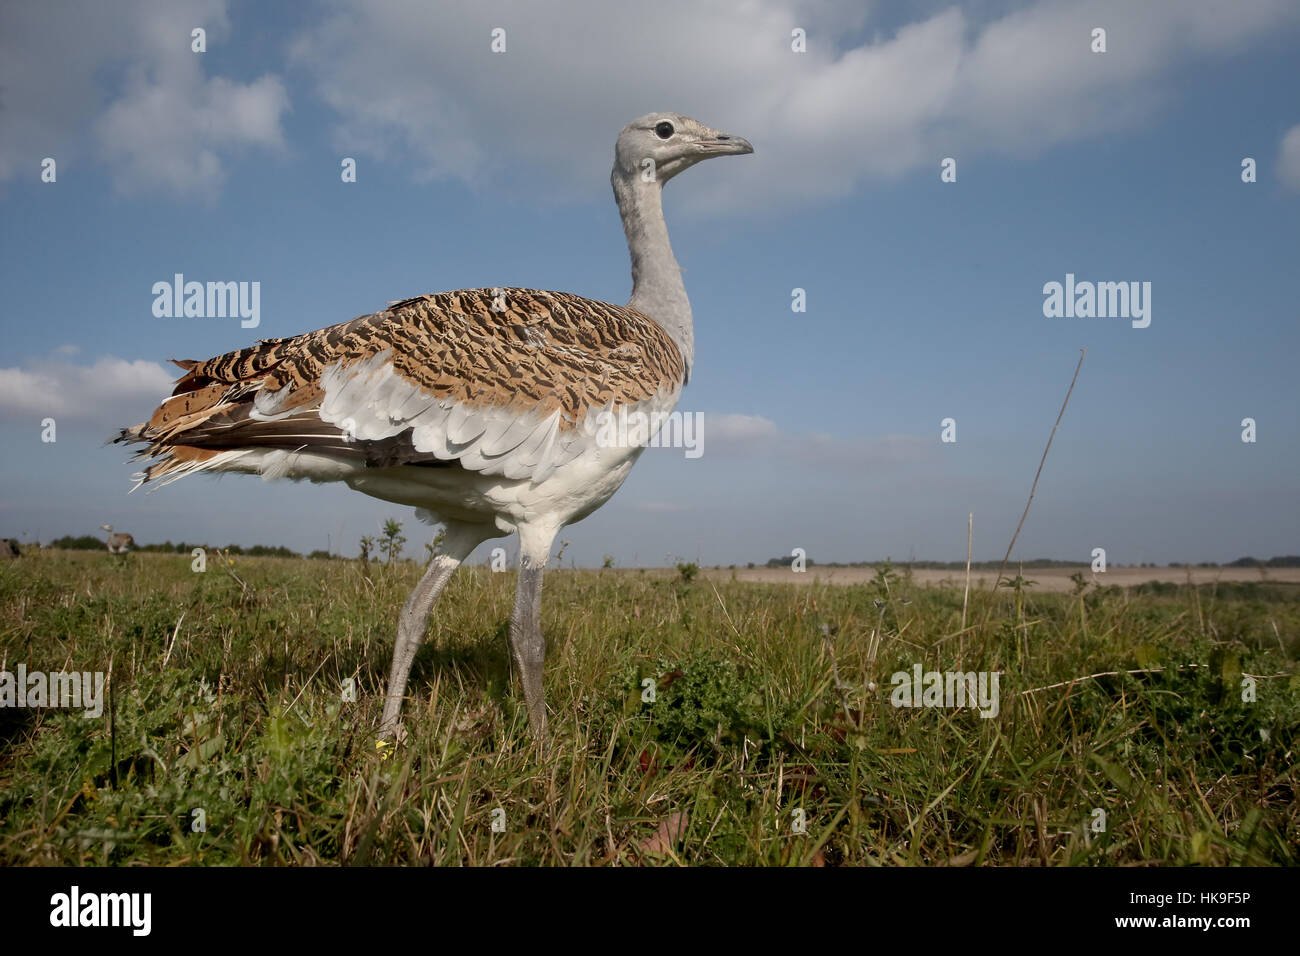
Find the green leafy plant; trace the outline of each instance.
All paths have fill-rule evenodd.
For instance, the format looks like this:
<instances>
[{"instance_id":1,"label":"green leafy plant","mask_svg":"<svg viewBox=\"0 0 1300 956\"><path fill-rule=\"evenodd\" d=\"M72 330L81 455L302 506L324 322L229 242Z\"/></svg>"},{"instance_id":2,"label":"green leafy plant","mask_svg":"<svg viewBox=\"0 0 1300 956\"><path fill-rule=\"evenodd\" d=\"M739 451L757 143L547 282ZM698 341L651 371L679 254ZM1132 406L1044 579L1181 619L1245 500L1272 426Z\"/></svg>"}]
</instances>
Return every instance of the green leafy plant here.
<instances>
[{"instance_id":1,"label":"green leafy plant","mask_svg":"<svg viewBox=\"0 0 1300 956\"><path fill-rule=\"evenodd\" d=\"M402 524L395 519L390 518L385 521L382 534L381 547L386 556L386 563L391 565L399 559L407 538L401 534Z\"/></svg>"}]
</instances>

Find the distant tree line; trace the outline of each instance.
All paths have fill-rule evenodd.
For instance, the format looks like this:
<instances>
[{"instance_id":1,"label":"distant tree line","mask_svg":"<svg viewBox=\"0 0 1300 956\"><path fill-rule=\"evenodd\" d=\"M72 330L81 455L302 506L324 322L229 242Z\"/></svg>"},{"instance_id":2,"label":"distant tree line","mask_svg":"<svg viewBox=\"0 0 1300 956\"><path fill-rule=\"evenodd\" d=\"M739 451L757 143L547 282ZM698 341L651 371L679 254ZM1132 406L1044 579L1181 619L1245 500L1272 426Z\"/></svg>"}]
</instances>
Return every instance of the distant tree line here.
<instances>
[{"instance_id":1,"label":"distant tree line","mask_svg":"<svg viewBox=\"0 0 1300 956\"><path fill-rule=\"evenodd\" d=\"M208 551L220 550L230 555L259 557L264 556L289 558L304 557L301 553L283 546L256 545L245 547L235 544L218 549L206 544L167 541L162 543L136 545L135 551L189 555L195 547L200 547ZM66 550L105 550L104 538L89 535L61 537L50 542L49 547ZM307 557L314 559L327 559L333 557L327 550L314 550Z\"/></svg>"},{"instance_id":2,"label":"distant tree line","mask_svg":"<svg viewBox=\"0 0 1300 956\"><path fill-rule=\"evenodd\" d=\"M1263 560L1252 557L1243 557L1226 564L1206 561L1197 563L1185 562L1168 562L1168 567L1194 567L1205 568L1228 567L1267 568L1300 567L1300 556L1288 555ZM882 561L828 562L820 563L821 567L836 568L853 568L872 567L887 562L900 569L964 570L967 564L963 561L942 562L936 561L907 561L893 562L887 557ZM1029 560L1008 562L1008 566L1022 566L1026 569L1037 569L1085 567L1091 563L1087 560L1069 561L1042 558ZM998 571L1003 562L996 561L972 561L971 570L988 571ZM782 556L768 559L763 566L768 567L791 567L793 556ZM1145 562L1135 566L1146 567L1159 567L1155 563ZM818 563L811 558L807 558L804 565L811 567ZM747 567L756 567L751 561ZM1117 568L1124 565L1112 564Z\"/></svg>"},{"instance_id":3,"label":"distant tree line","mask_svg":"<svg viewBox=\"0 0 1300 956\"><path fill-rule=\"evenodd\" d=\"M787 555L769 559L764 565L766 567L791 567L794 559L793 555ZM805 559L804 565L810 567L816 563L811 559ZM750 567L754 566L750 563Z\"/></svg>"},{"instance_id":4,"label":"distant tree line","mask_svg":"<svg viewBox=\"0 0 1300 956\"><path fill-rule=\"evenodd\" d=\"M965 562L911 561L892 562L887 556L883 561L828 562L819 563L808 557L804 562L807 567L848 568L872 567L889 562L897 569L965 570ZM1169 562L1167 567L1227 568L1287 568L1300 567L1300 555L1284 555L1264 560L1247 556L1222 565L1217 562ZM362 560L366 559L376 543L389 564L399 559L406 539L400 533L402 525L390 519L385 526L383 536L377 541L373 537L361 539ZM294 558L305 556L283 546L255 545L248 547L232 544L220 550L232 555ZM105 550L105 542L102 537L83 535L62 537L51 541L49 547L67 550ZM146 552L188 554L196 547L214 550L210 545L168 541L161 543L138 545L135 550ZM1087 567L1089 561L1069 561L1042 558L1009 563L1014 566L1032 569ZM792 554L769 558L762 566L779 568L792 566ZM977 561L970 564L973 571L998 571L1001 561ZM306 555L309 559L329 559L337 556L319 548ZM441 540L424 545L432 554ZM613 567L613 558L606 556L604 567ZM1132 566L1157 567L1153 562ZM746 567L752 568L757 566L751 561ZM1114 567L1124 566L1115 562Z\"/></svg>"},{"instance_id":5,"label":"distant tree line","mask_svg":"<svg viewBox=\"0 0 1300 956\"><path fill-rule=\"evenodd\" d=\"M1269 568L1292 567L1300 567L1300 556L1294 555L1276 556L1264 561L1251 557L1239 558L1226 566L1230 567L1264 567Z\"/></svg>"}]
</instances>

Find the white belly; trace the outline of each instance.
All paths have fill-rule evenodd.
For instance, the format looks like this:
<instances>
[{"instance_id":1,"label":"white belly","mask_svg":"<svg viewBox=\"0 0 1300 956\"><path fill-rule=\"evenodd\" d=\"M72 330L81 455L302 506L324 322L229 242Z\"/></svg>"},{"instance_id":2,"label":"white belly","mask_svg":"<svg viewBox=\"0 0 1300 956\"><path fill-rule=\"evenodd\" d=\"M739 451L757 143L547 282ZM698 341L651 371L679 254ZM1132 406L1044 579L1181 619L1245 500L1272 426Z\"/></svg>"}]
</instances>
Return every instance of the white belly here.
<instances>
[{"instance_id":1,"label":"white belly","mask_svg":"<svg viewBox=\"0 0 1300 956\"><path fill-rule=\"evenodd\" d=\"M419 518L433 524L448 519L482 523L493 522L502 533L512 533L518 524L543 515L557 516L561 525L573 523L597 509L619 489L643 448L636 448L623 455L604 454L597 460L584 455L558 470L541 483L483 475L457 468L436 468L408 466L380 469L357 468L345 480L350 487L370 496L416 507Z\"/></svg>"}]
</instances>

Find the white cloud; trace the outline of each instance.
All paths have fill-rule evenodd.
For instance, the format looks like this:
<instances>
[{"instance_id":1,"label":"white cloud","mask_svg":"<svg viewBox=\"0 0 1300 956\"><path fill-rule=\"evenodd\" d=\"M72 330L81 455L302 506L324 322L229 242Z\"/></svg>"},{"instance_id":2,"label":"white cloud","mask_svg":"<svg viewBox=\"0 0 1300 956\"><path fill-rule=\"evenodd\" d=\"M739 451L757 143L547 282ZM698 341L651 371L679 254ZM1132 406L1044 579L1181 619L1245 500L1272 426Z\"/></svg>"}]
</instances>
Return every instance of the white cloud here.
<instances>
[{"instance_id":1,"label":"white cloud","mask_svg":"<svg viewBox=\"0 0 1300 956\"><path fill-rule=\"evenodd\" d=\"M130 425L145 420L159 401L171 393L176 375L156 363L143 360L130 361L105 355L89 365L73 364L65 359L61 348L54 358L33 360L25 367L0 368L0 419L7 421L31 420L47 416L95 423L107 427Z\"/></svg>"},{"instance_id":2,"label":"white cloud","mask_svg":"<svg viewBox=\"0 0 1300 956\"><path fill-rule=\"evenodd\" d=\"M1218 0L1136 3L1125 0L1047 0L980 4L972 15L954 5L884 32L876 10L865 16L860 0L751 0L742 10L681 0L663 0L649 7L562 2L493 9L410 4L401 0L337 0L330 15L296 39L290 54L339 116L334 135L339 149L410 163L418 177L452 177L551 197L558 191L602 189L614 133L634 115L671 108L754 141L755 156L729 163L726 176L686 186L696 203L739 205L844 194L863 178L937 167L941 158L989 151L1022 155L1136 123L1173 93L1173 68L1206 57L1236 54L1252 42L1300 22L1300 8L1286 0L1256 0L1225 6ZM789 32L798 25L808 29L808 53L791 53ZM1094 55L1088 47L1095 26L1108 30L1108 52ZM490 53L490 30L506 29L507 52Z\"/></svg>"},{"instance_id":3,"label":"white cloud","mask_svg":"<svg viewBox=\"0 0 1300 956\"><path fill-rule=\"evenodd\" d=\"M319 16L290 39L288 61L334 114L333 145L344 153L397 163L418 178L449 178L548 200L575 193L604 193L614 133L637 114L671 108L753 140L757 153L674 186L690 207L771 205L846 194L865 179L931 169L945 156L1026 155L1135 125L1177 94L1178 73L1210 58L1235 55L1300 25L1300 6L1289 0L1134 2L1127 0L987 0L964 7L928 0L905 6L848 0L749 0L739 7L674 0L629 5L557 0L544 4L415 4L405 0L328 0ZM275 65L247 80L208 74L214 51L235 43L262 11L242 5L233 27L227 0L121 0L112 4L50 0L0 4L0 180L37 176L44 155L59 158L61 172L90 153L108 161L117 187L128 192L159 188L181 195L209 195L222 184L231 158L249 150L282 150L289 95ZM209 54L191 53L188 34L198 24L208 30ZM1091 29L1107 29L1108 53L1089 52ZM790 32L807 30L807 53L791 53ZM506 29L506 53L491 53L491 30Z\"/></svg>"},{"instance_id":4,"label":"white cloud","mask_svg":"<svg viewBox=\"0 0 1300 956\"><path fill-rule=\"evenodd\" d=\"M779 427L771 420L763 417L732 413L726 414L707 414L704 418L704 434L707 441L738 442L765 442L776 438L780 433Z\"/></svg>"},{"instance_id":5,"label":"white cloud","mask_svg":"<svg viewBox=\"0 0 1300 956\"><path fill-rule=\"evenodd\" d=\"M196 72L185 70L170 80L138 81L125 96L113 103L96 126L105 154L113 164L116 185L124 192L138 192L158 184L173 193L210 197L225 180L220 153L250 147L283 148L280 115L288 108L288 96L278 78L265 76L248 84L238 84L217 76L204 81Z\"/></svg>"},{"instance_id":6,"label":"white cloud","mask_svg":"<svg viewBox=\"0 0 1300 956\"><path fill-rule=\"evenodd\" d=\"M124 0L110 4L50 0L42 3L0 5L0 180L37 178L42 157L53 156L61 174L81 163L88 154L108 161L116 188L127 193L157 188L174 194L209 198L223 182L226 158L249 148L276 149L283 147L281 116L288 108L288 96L279 78L269 74L245 83L205 73L205 56L190 50L191 29L204 27L210 51L231 36L226 0Z\"/></svg>"},{"instance_id":7,"label":"white cloud","mask_svg":"<svg viewBox=\"0 0 1300 956\"><path fill-rule=\"evenodd\" d=\"M824 433L797 433L784 430L776 423L764 417L733 413L718 414L705 413L702 444L707 455L720 451L723 456L763 456L825 465L829 467L843 466L855 468L903 463L921 460L933 451L935 440L906 435L890 435L867 437L837 436Z\"/></svg>"},{"instance_id":8,"label":"white cloud","mask_svg":"<svg viewBox=\"0 0 1300 956\"><path fill-rule=\"evenodd\" d=\"M1289 129L1284 135L1281 141L1277 165L1279 179L1293 190L1300 191L1300 124Z\"/></svg>"}]
</instances>

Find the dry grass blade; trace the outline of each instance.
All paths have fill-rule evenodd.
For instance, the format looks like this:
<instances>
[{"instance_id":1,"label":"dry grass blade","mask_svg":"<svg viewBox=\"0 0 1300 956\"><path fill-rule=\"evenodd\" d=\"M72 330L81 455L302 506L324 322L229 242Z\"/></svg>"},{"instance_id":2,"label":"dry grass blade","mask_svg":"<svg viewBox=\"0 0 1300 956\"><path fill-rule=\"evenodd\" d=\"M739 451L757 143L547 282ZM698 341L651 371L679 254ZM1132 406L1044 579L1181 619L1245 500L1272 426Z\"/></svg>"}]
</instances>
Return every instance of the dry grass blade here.
<instances>
[{"instance_id":1,"label":"dry grass blade","mask_svg":"<svg viewBox=\"0 0 1300 956\"><path fill-rule=\"evenodd\" d=\"M1037 485L1053 440L1062 419L1076 383L1087 349L1081 349L1081 354L1068 390L1053 428L1046 445L1033 481L1026 506L1011 540L996 577L993 586L995 590L1002 580L1002 576L1019 534L1022 529L1035 494Z\"/></svg>"}]
</instances>

